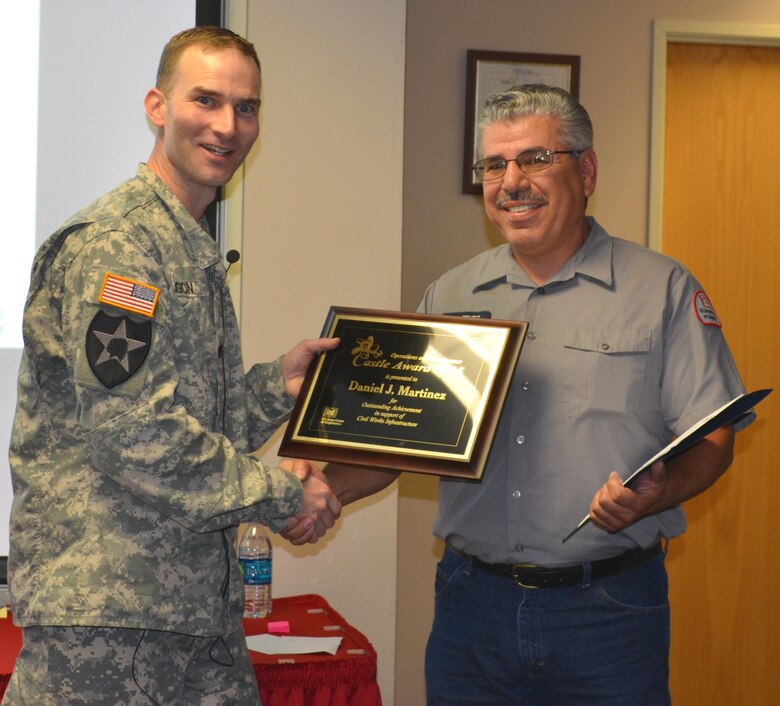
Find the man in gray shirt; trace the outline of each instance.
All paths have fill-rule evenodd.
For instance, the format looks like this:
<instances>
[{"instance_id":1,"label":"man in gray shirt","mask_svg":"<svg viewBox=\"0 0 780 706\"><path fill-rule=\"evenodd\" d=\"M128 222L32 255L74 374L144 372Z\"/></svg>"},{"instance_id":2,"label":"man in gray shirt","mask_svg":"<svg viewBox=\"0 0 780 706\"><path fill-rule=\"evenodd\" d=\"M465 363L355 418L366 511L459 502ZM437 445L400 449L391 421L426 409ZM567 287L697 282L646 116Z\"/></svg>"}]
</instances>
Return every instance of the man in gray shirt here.
<instances>
[{"instance_id":1,"label":"man in gray shirt","mask_svg":"<svg viewBox=\"0 0 780 706\"><path fill-rule=\"evenodd\" d=\"M598 179L589 114L569 93L549 86L525 85L489 98L478 125L482 156L474 172L483 185L485 213L508 241L445 274L427 289L419 311L529 321L528 334L481 482L442 478L435 534L447 544L436 575L436 611L426 656L427 701L432 705L482 704L546 706L550 704L659 706L668 703L669 614L663 543L686 529L681 503L708 488L731 464L735 427L723 427L671 462L656 464L627 489L615 469L626 476L698 420L744 392L717 317L701 285L679 262L610 235L584 211ZM397 474L328 467L325 475L344 504L388 485ZM588 510L592 521L566 542L561 542Z\"/></svg>"}]
</instances>

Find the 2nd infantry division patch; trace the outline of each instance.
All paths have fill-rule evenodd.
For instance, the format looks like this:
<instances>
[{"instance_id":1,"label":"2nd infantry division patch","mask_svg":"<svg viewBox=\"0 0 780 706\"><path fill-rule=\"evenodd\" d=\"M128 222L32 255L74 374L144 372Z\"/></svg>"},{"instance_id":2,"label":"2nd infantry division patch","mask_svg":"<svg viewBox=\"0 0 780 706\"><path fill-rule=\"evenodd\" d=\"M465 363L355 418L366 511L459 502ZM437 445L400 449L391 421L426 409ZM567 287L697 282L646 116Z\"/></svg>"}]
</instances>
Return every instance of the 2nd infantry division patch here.
<instances>
[{"instance_id":1,"label":"2nd infantry division patch","mask_svg":"<svg viewBox=\"0 0 780 706\"><path fill-rule=\"evenodd\" d=\"M86 337L86 352L88 364L100 382L107 388L112 388L124 382L137 372L145 360L150 348L152 332L151 321L135 322L127 316L111 316L100 310L88 326Z\"/></svg>"}]
</instances>

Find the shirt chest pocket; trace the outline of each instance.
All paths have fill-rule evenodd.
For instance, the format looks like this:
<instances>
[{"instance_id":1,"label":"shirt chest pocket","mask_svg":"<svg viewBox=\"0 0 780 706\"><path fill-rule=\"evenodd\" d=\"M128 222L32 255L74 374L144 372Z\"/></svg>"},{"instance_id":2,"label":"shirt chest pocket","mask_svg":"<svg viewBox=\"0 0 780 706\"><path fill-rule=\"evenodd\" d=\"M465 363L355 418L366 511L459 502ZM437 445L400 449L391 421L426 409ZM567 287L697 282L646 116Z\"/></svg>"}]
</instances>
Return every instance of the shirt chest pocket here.
<instances>
[{"instance_id":1,"label":"shirt chest pocket","mask_svg":"<svg viewBox=\"0 0 780 706\"><path fill-rule=\"evenodd\" d=\"M193 341L203 341L204 337L214 337L215 316L213 300L207 279L203 271L181 269L171 274L171 293L175 302L172 308L172 315L176 322L181 334L190 333Z\"/></svg>"},{"instance_id":2,"label":"shirt chest pocket","mask_svg":"<svg viewBox=\"0 0 780 706\"><path fill-rule=\"evenodd\" d=\"M186 404L190 413L202 421L210 418L217 393L219 366L220 323L218 303L212 295L206 275L203 271L179 268L170 277L170 332L173 349L171 353L174 357L179 379L177 396L182 403Z\"/></svg>"},{"instance_id":3,"label":"shirt chest pocket","mask_svg":"<svg viewBox=\"0 0 780 706\"><path fill-rule=\"evenodd\" d=\"M633 328L611 328L584 327L567 329L564 335L564 356L566 363L563 373L569 417L579 417L590 413L603 414L625 414L636 410L641 398L647 361L651 346L651 334L649 330Z\"/></svg>"}]
</instances>

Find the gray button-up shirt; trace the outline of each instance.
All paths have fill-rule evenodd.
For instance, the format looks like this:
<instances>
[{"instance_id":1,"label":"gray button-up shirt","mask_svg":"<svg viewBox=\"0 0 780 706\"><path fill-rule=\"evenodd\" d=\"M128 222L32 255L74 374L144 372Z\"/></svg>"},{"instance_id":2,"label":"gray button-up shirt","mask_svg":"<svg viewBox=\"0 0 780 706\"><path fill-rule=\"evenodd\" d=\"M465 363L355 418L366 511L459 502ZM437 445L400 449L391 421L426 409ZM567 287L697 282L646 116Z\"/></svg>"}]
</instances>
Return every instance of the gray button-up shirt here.
<instances>
[{"instance_id":1,"label":"gray button-up shirt","mask_svg":"<svg viewBox=\"0 0 780 706\"><path fill-rule=\"evenodd\" d=\"M451 270L429 287L418 310L432 314L490 312L491 318L529 321L528 332L482 482L442 479L435 534L454 547L492 563L528 562L548 566L568 565L613 556L625 550L678 535L686 529L683 511L678 507L644 519L614 536L589 524L564 544L562 540L588 512L591 498L613 469L625 478L688 427L745 391L717 319L700 285L686 269L668 257L609 235L590 218L591 231L583 247L544 286L536 286L514 259L508 244L496 247ZM752 415L740 421L740 428L752 421Z\"/></svg>"}]
</instances>

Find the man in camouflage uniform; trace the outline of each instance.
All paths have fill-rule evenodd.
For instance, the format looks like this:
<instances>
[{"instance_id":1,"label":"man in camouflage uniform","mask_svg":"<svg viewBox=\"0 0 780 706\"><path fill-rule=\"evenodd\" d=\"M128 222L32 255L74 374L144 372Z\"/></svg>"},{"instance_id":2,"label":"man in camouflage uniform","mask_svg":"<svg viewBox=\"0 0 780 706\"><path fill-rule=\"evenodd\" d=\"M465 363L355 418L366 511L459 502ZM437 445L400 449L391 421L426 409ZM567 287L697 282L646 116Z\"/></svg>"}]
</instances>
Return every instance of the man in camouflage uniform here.
<instances>
[{"instance_id":1,"label":"man in camouflage uniform","mask_svg":"<svg viewBox=\"0 0 780 706\"><path fill-rule=\"evenodd\" d=\"M234 546L239 522L264 521L278 532L290 518L307 525L312 542L336 521L341 508L315 466L296 461L295 473L268 467L250 454L287 418L308 364L317 353L337 343L329 338L303 342L278 361L243 371L237 323L217 245L205 229L203 211L242 162L257 137L261 69L252 45L225 29L201 28L176 35L163 52L156 84L144 102L157 134L152 154L134 177L77 214L44 244L35 260L24 320L25 346L10 453L14 493L11 524L10 582L15 621L24 628L24 644L3 704L9 705L86 704L259 704L242 628L243 588Z\"/></svg>"}]
</instances>

